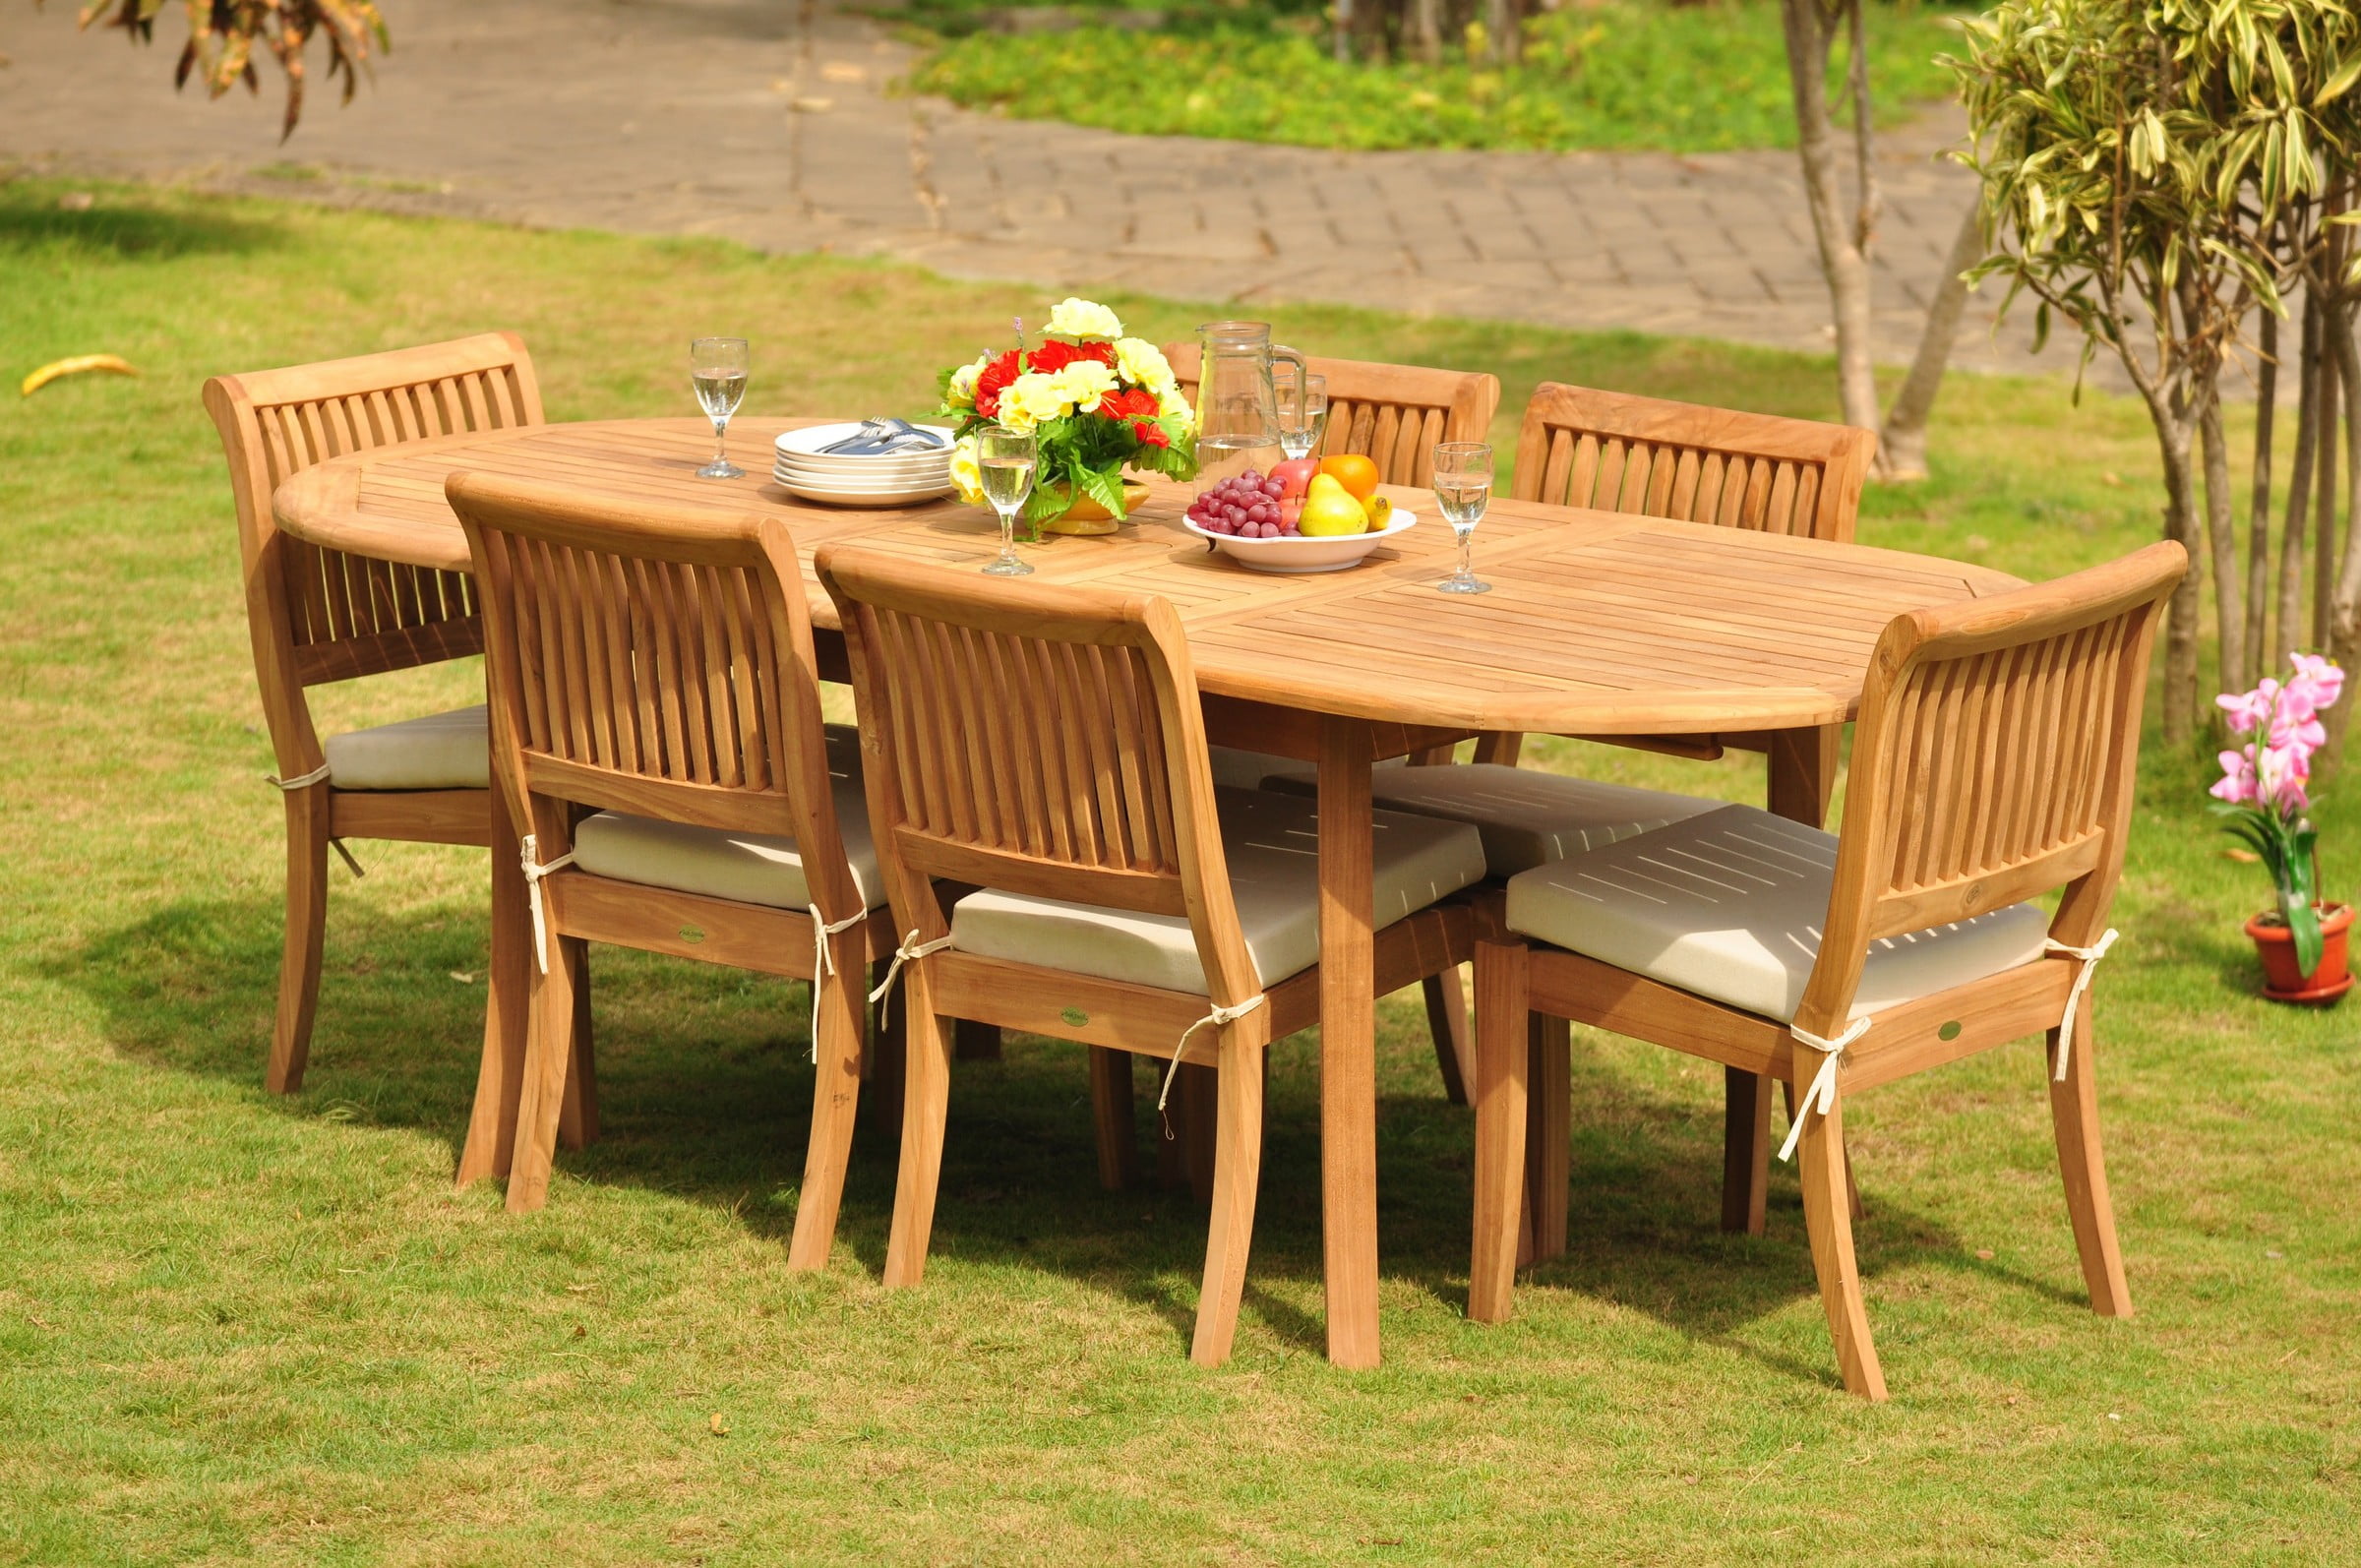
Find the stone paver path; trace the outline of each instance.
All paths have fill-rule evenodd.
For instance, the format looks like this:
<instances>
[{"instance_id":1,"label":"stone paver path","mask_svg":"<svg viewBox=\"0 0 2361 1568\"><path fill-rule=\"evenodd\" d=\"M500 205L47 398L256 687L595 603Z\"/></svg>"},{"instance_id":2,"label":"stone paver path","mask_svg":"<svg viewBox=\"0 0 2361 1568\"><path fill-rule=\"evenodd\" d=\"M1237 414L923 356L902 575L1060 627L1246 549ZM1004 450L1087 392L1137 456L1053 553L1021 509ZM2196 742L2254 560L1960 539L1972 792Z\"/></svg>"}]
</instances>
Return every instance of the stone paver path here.
<instances>
[{"instance_id":1,"label":"stone paver path","mask_svg":"<svg viewBox=\"0 0 2361 1568\"><path fill-rule=\"evenodd\" d=\"M886 94L910 54L872 24L793 0L399 0L387 6L396 47L348 109L320 91L291 144L277 145L278 88L217 104L168 86L182 23L168 7L152 49L74 31L71 5L11 9L0 29L0 159L36 169L182 178L391 208L643 232L715 234L777 251L817 249L901 258L955 275L1028 280L1061 288L1118 285L1180 298L1252 303L1304 300L1827 348L1828 311L1791 153L1352 153L1111 133L1006 120ZM1957 118L1937 117L1887 139L1879 287L1881 357L1904 358L1972 184L1931 154L1957 133ZM2022 323L1992 340L1988 312L1974 309L1958 344L1960 364L2025 369ZM330 178L304 186L256 174L286 159L325 168Z\"/></svg>"}]
</instances>

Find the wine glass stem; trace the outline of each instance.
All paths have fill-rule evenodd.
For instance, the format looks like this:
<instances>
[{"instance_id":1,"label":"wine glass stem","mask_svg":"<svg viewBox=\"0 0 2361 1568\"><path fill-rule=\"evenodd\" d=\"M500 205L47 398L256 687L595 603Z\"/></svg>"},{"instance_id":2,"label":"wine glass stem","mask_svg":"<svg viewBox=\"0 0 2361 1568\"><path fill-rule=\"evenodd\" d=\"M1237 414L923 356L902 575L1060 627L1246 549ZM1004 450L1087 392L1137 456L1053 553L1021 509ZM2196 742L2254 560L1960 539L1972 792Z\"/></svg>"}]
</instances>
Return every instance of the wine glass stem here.
<instances>
[{"instance_id":1,"label":"wine glass stem","mask_svg":"<svg viewBox=\"0 0 2361 1568\"><path fill-rule=\"evenodd\" d=\"M1472 576L1471 559L1473 527L1457 530L1458 560L1457 575L1464 580Z\"/></svg>"},{"instance_id":2,"label":"wine glass stem","mask_svg":"<svg viewBox=\"0 0 2361 1568\"><path fill-rule=\"evenodd\" d=\"M1013 533L1015 514L1013 511L998 509L1001 537L1001 551L1000 558L1003 562L1015 559L1013 544Z\"/></svg>"},{"instance_id":3,"label":"wine glass stem","mask_svg":"<svg viewBox=\"0 0 2361 1568\"><path fill-rule=\"evenodd\" d=\"M726 431L728 422L727 418L713 420L716 436L716 451L714 460L716 466L726 463Z\"/></svg>"}]
</instances>

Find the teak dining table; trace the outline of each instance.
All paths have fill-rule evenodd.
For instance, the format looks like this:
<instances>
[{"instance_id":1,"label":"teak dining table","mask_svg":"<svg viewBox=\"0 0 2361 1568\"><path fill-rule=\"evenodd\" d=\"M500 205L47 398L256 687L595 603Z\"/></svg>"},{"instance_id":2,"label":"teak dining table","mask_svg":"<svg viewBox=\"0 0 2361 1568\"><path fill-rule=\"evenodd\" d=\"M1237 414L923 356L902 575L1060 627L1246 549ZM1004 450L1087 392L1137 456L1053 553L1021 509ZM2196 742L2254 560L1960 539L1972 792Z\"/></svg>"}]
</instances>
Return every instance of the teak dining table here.
<instances>
[{"instance_id":1,"label":"teak dining table","mask_svg":"<svg viewBox=\"0 0 2361 1568\"><path fill-rule=\"evenodd\" d=\"M1773 801L1787 814L1819 818L1834 779L1833 726L1852 716L1875 638L1896 613L2019 586L2005 573L1937 558L1627 514L1495 500L1477 534L1476 568L1493 591L1466 598L1435 593L1454 547L1423 492L1392 492L1422 521L1350 572L1301 575L1258 574L1213 553L1180 524L1189 487L1158 481L1128 523L1110 536L1058 538L1025 552L1043 583L1081 582L1165 596L1186 624L1211 740L1317 764L1323 1212L1327 1350L1334 1364L1368 1368L1379 1360L1371 854L1371 765L1490 731L1652 737L1772 731ZM810 574L814 547L847 541L906 557L976 569L998 551L992 514L944 501L873 511L797 501L761 472L776 435L819 420L738 419L730 443L749 474L732 482L694 477L712 450L710 426L690 418L563 424L447 438L328 460L293 477L272 498L279 528L336 551L466 572L465 538L444 499L444 478L461 468L784 518L802 552L813 617L838 673L845 669L834 608ZM494 790L491 992L478 1092L457 1179L506 1173L521 1077L529 930L515 836ZM1056 1037L1059 1020L1046 1008L1039 1033Z\"/></svg>"}]
</instances>

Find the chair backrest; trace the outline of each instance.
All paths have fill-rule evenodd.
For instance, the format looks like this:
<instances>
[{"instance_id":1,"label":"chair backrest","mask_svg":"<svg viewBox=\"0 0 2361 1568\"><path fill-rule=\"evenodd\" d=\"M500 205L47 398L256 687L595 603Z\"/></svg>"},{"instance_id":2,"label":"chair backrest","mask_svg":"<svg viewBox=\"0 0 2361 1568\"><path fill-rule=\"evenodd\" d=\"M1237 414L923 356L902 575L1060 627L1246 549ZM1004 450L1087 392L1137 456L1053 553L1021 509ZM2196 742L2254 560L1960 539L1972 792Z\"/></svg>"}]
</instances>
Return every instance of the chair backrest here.
<instances>
[{"instance_id":1,"label":"chair backrest","mask_svg":"<svg viewBox=\"0 0 2361 1568\"><path fill-rule=\"evenodd\" d=\"M1861 488L1875 445L1873 433L1850 427L1543 383L1528 403L1519 436L1513 492L1516 499L1710 523L1843 542L1851 540Z\"/></svg>"},{"instance_id":2,"label":"chair backrest","mask_svg":"<svg viewBox=\"0 0 2361 1568\"><path fill-rule=\"evenodd\" d=\"M831 922L860 912L829 787L810 614L792 540L779 517L591 497L555 486L459 471L447 480L446 493L467 535L484 615L494 778L547 862L564 852L574 804L727 830L789 835L798 844L815 901Z\"/></svg>"},{"instance_id":3,"label":"chair backrest","mask_svg":"<svg viewBox=\"0 0 2361 1568\"><path fill-rule=\"evenodd\" d=\"M1381 483L1422 486L1431 483L1433 447L1442 442L1484 442L1501 393L1495 375L1343 359L1306 357L1310 373L1324 377L1330 405L1329 420L1318 456L1362 453L1376 462ZM1163 351L1193 405L1197 396L1201 350L1194 341L1166 344Z\"/></svg>"},{"instance_id":4,"label":"chair backrest","mask_svg":"<svg viewBox=\"0 0 2361 1568\"><path fill-rule=\"evenodd\" d=\"M1005 582L850 547L819 550L817 574L838 607L852 655L872 822L899 925L931 940L948 929L930 877L1103 907L1188 918L1214 1001L1235 1005L1259 990L1237 921L1218 825L1193 668L1179 618L1165 599L1074 586Z\"/></svg>"},{"instance_id":5,"label":"chair backrest","mask_svg":"<svg viewBox=\"0 0 2361 1568\"><path fill-rule=\"evenodd\" d=\"M2060 941L2087 946L2101 934L2124 858L2151 645L2164 606L2188 567L2184 547L2164 541L2110 563L2043 584L1902 615L1889 624L1873 655L1861 706L1829 912L1819 957L1796 1015L1797 1026L1833 1038L1849 1012L1868 944L1876 939L1975 917L2064 885L2069 889L2051 929Z\"/></svg>"},{"instance_id":6,"label":"chair backrest","mask_svg":"<svg viewBox=\"0 0 2361 1568\"><path fill-rule=\"evenodd\" d=\"M516 333L499 332L373 355L211 379L203 396L220 435L230 470L258 675L282 776L295 776L320 765L319 750L302 693L308 686L473 654L482 644L472 585L465 574L394 564L320 548L278 533L270 510L274 489L295 473L335 456L441 436L540 424L544 416L530 356Z\"/></svg>"}]
</instances>

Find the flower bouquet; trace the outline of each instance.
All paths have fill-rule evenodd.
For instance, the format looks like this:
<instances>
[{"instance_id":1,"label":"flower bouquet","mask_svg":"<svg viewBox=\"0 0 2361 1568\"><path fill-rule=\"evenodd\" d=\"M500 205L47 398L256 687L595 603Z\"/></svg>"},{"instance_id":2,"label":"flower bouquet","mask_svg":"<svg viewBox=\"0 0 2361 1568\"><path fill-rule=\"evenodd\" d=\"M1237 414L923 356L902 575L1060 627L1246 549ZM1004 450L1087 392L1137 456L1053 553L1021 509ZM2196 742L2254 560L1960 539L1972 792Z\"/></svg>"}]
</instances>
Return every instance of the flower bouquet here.
<instances>
[{"instance_id":1,"label":"flower bouquet","mask_svg":"<svg viewBox=\"0 0 2361 1568\"><path fill-rule=\"evenodd\" d=\"M1022 520L1031 530L1110 532L1133 505L1122 483L1126 466L1185 481L1197 472L1194 414L1161 350L1143 339L1125 336L1116 313L1102 305L1070 296L1053 309L1042 344L986 355L942 374L941 413L957 420L951 478L963 501L983 503L975 434L993 423L1036 436L1038 456L1036 483Z\"/></svg>"},{"instance_id":2,"label":"flower bouquet","mask_svg":"<svg viewBox=\"0 0 2361 1568\"><path fill-rule=\"evenodd\" d=\"M2254 691L2216 697L2233 737L2245 738L2244 746L2217 754L2224 776L2210 789L2228 831L2247 843L2271 877L2276 891L2276 909L2256 917L2246 926L2266 964L2268 995L2288 1000L2331 1000L2349 986L2344 941L2352 911L2341 905L2323 907L2318 901L2317 830L2307 817L2312 757L2328 737L2318 714L2339 696L2344 673L2325 656L2294 654L2291 675L2284 683L2266 677Z\"/></svg>"}]
</instances>

